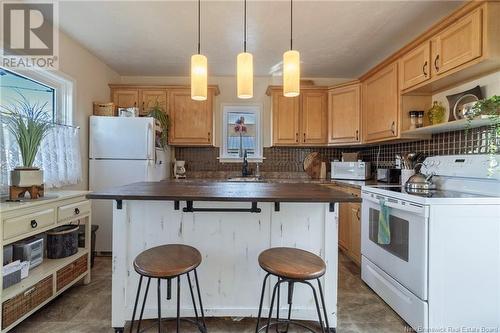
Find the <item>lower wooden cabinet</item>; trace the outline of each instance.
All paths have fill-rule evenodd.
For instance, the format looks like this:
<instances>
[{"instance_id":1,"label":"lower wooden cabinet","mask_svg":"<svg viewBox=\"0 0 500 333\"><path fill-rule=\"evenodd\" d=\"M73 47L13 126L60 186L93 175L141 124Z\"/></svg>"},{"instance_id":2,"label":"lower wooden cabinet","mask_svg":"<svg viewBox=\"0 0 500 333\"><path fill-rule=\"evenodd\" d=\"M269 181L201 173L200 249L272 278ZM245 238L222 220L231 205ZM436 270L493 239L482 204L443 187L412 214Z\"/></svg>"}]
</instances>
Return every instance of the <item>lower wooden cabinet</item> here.
<instances>
[{"instance_id":1,"label":"lower wooden cabinet","mask_svg":"<svg viewBox=\"0 0 500 333\"><path fill-rule=\"evenodd\" d=\"M358 265L361 265L361 203L340 203L339 214L338 246L346 255ZM341 186L334 186L335 189L360 197L360 190L353 188Z\"/></svg>"}]
</instances>

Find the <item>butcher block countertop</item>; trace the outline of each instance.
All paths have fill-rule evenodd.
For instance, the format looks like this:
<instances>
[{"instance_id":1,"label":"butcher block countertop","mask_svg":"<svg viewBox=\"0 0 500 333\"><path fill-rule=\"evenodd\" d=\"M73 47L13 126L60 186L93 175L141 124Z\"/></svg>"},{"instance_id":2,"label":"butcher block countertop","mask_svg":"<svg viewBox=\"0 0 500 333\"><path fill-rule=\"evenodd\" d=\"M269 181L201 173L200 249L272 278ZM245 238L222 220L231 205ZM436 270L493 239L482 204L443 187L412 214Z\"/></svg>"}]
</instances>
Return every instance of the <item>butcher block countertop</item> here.
<instances>
[{"instance_id":1,"label":"butcher block countertop","mask_svg":"<svg viewBox=\"0 0 500 333\"><path fill-rule=\"evenodd\" d=\"M90 199L135 200L194 201L222 201L245 202L314 202L318 203L349 202L360 202L359 198L349 194L317 184L299 183L235 182L206 181L194 182L167 181L157 182L141 182L113 188L107 190L92 192L86 196Z\"/></svg>"}]
</instances>

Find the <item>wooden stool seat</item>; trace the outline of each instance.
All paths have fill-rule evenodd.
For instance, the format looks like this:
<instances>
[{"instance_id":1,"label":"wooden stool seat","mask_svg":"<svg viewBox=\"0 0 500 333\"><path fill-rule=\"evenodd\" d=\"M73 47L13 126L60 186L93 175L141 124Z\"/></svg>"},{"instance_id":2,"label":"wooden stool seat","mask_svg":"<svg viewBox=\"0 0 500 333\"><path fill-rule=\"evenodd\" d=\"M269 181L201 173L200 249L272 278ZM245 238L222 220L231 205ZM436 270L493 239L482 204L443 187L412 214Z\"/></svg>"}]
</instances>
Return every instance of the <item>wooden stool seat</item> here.
<instances>
[{"instance_id":1,"label":"wooden stool seat","mask_svg":"<svg viewBox=\"0 0 500 333\"><path fill-rule=\"evenodd\" d=\"M264 251L259 255L258 261L262 269L269 273L286 279L301 280L307 280L316 279L324 275L326 270L326 264L320 257L310 252L294 248L278 247L276 248L271 248Z\"/></svg>"},{"instance_id":2,"label":"wooden stool seat","mask_svg":"<svg viewBox=\"0 0 500 333\"><path fill-rule=\"evenodd\" d=\"M146 250L139 254L134 261L134 267L137 273L146 277L159 278L166 278L175 277L190 272L199 266L202 260L200 252L195 248L187 245L177 244L170 244L159 246Z\"/></svg>"}]
</instances>

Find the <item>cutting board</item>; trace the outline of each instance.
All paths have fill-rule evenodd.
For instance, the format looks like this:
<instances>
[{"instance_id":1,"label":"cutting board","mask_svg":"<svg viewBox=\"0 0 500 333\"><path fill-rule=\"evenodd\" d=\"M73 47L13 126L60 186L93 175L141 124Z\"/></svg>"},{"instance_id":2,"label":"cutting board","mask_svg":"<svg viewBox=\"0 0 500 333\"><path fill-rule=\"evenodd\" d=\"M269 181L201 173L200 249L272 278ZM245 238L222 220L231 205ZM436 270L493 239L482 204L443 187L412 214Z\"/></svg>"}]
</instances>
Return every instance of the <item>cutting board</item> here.
<instances>
[{"instance_id":1,"label":"cutting board","mask_svg":"<svg viewBox=\"0 0 500 333\"><path fill-rule=\"evenodd\" d=\"M304 170L311 178L315 179L319 179L321 175L321 168L322 162L324 162L323 158L319 152L314 152L307 155L304 160L303 167L304 165Z\"/></svg>"}]
</instances>

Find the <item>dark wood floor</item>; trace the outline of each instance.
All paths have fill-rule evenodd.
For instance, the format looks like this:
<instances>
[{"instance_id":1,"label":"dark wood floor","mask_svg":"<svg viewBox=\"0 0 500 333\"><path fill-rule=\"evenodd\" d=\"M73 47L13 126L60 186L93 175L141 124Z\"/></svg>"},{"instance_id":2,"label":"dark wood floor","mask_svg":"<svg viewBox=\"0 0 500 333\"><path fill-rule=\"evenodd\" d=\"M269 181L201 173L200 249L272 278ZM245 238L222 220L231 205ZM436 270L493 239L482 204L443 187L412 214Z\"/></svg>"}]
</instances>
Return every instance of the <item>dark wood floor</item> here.
<instances>
[{"instance_id":1,"label":"dark wood floor","mask_svg":"<svg viewBox=\"0 0 500 333\"><path fill-rule=\"evenodd\" d=\"M88 286L77 285L52 302L11 331L17 333L98 333L102 332L114 333L110 327L111 307L111 259L107 257L98 257L92 273L92 281ZM363 333L403 333L410 332L405 326L404 322L375 294L361 281L359 268L346 257L340 253L339 260L338 333L350 333L354 332ZM230 319L208 319L209 333L253 332L255 323L253 319L234 320ZM191 326L185 326L182 331L187 333L196 332ZM156 327L152 326L147 332L156 332ZM173 327L167 327L167 332L174 332ZM290 329L290 333L300 331Z\"/></svg>"}]
</instances>

